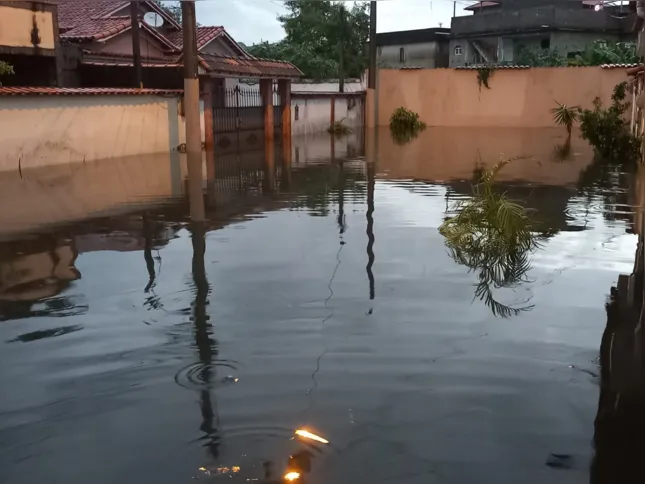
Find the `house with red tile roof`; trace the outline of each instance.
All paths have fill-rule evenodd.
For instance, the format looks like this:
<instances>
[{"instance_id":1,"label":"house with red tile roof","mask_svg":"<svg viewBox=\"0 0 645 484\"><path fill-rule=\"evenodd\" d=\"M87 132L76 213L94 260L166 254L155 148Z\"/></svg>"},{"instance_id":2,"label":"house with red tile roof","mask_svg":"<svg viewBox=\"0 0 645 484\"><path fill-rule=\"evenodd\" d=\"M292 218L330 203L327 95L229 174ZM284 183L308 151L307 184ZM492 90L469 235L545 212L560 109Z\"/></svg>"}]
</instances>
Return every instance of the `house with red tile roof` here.
<instances>
[{"instance_id":1,"label":"house with red tile roof","mask_svg":"<svg viewBox=\"0 0 645 484\"><path fill-rule=\"evenodd\" d=\"M44 82L42 78L33 81L32 85L58 85L62 87L132 87L133 70L132 28L129 1L119 0L46 0L47 4L57 10L56 41L58 45L57 61L58 74L56 83ZM182 87L182 60L183 34L181 25L154 1L137 1L140 35L140 49L143 71L143 83L145 87L171 89ZM200 26L197 30L197 43L200 65L200 75L218 78L250 77L255 78L291 79L300 77L302 73L290 63L255 58L230 36L222 26ZM28 8L33 2L4 2L0 0L0 4L8 3L19 8ZM18 85L17 79L7 79L5 85ZM0 29L0 47L4 30Z\"/></svg>"}]
</instances>

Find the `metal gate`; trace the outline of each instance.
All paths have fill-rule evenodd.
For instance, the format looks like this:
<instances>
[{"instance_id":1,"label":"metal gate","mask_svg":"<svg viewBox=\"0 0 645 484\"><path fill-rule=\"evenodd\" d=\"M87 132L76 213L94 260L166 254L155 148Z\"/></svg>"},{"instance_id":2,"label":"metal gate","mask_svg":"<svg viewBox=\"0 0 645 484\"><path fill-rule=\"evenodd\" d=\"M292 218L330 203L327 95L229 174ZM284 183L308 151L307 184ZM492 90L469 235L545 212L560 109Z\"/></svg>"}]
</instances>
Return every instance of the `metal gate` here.
<instances>
[{"instance_id":1,"label":"metal gate","mask_svg":"<svg viewBox=\"0 0 645 484\"><path fill-rule=\"evenodd\" d=\"M221 87L216 89L214 97L213 115L214 119L214 137L215 151L220 154L260 150L264 151L264 112L259 85L244 87L238 85L232 88ZM280 134L282 123L280 100L276 84L273 89L274 123L274 135Z\"/></svg>"}]
</instances>

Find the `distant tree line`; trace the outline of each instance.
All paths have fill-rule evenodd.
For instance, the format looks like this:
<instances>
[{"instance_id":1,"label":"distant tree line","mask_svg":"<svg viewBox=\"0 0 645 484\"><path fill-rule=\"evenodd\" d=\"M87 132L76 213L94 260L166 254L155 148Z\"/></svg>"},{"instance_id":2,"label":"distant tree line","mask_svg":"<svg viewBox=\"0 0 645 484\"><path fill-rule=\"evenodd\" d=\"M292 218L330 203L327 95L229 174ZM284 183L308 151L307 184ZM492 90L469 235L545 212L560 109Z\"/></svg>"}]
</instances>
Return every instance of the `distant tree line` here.
<instances>
[{"instance_id":1,"label":"distant tree line","mask_svg":"<svg viewBox=\"0 0 645 484\"><path fill-rule=\"evenodd\" d=\"M368 59L366 45L369 34L369 23L368 4L353 4L352 8L347 8L344 3L315 0L291 0L283 2L288 12L278 18L286 33L286 38L277 42L262 42L252 45L247 48L251 54L258 57L289 61L301 69L307 78L322 79L353 77L360 77L366 68Z\"/></svg>"}]
</instances>

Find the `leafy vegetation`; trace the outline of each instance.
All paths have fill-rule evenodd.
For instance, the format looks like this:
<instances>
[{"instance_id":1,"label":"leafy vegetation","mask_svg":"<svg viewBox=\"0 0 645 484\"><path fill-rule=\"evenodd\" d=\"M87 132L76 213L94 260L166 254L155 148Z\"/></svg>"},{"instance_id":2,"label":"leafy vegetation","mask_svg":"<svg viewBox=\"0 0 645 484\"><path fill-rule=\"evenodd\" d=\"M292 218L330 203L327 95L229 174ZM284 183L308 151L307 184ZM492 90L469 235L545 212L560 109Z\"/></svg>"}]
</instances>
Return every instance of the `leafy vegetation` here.
<instances>
[{"instance_id":1,"label":"leafy vegetation","mask_svg":"<svg viewBox=\"0 0 645 484\"><path fill-rule=\"evenodd\" d=\"M473 188L473 198L455 203L450 209L455 215L446 219L439 229L444 238L452 258L458 263L477 273L478 281L475 292L475 297L481 300L490 307L494 315L505 318L532 309L532 304L515 307L503 304L496 299L494 289L511 288L528 281L526 274L530 268L530 254L540 247L540 243L544 236L535 232L535 228L527 210L520 205L508 199L504 193L499 193L494 190L493 181L501 169L513 160L503 160L490 170L482 171L481 178Z\"/></svg>"},{"instance_id":2,"label":"leafy vegetation","mask_svg":"<svg viewBox=\"0 0 645 484\"><path fill-rule=\"evenodd\" d=\"M346 8L343 2L329 2L317 0L289 0L284 2L288 12L278 18L286 34L286 38L276 43L263 42L248 47L248 51L254 56L289 61L299 67L308 78L317 79L349 77L360 77L367 66L367 52L365 48L369 33L368 3L355 3L351 9Z\"/></svg>"},{"instance_id":3,"label":"leafy vegetation","mask_svg":"<svg viewBox=\"0 0 645 484\"><path fill-rule=\"evenodd\" d=\"M412 111L402 107L398 107L392 114L390 118L390 131L395 142L399 144L405 144L418 136L418 133L426 128L426 124L420 120L418 113Z\"/></svg>"},{"instance_id":4,"label":"leafy vegetation","mask_svg":"<svg viewBox=\"0 0 645 484\"><path fill-rule=\"evenodd\" d=\"M571 136L572 128L574 123L577 122L579 118L580 108L579 106L572 106L570 107L564 104L560 104L560 103L556 101L557 107L551 109L551 113L552 113L555 123L566 128L569 136Z\"/></svg>"},{"instance_id":5,"label":"leafy vegetation","mask_svg":"<svg viewBox=\"0 0 645 484\"><path fill-rule=\"evenodd\" d=\"M519 49L515 63L517 65L524 65L532 67L582 66L595 66L606 64L626 63L627 64L641 62L636 51L636 44L629 42L609 42L602 40L598 40L587 46L587 47L582 53L576 54L570 57L566 57L560 53L557 49Z\"/></svg>"},{"instance_id":6,"label":"leafy vegetation","mask_svg":"<svg viewBox=\"0 0 645 484\"><path fill-rule=\"evenodd\" d=\"M390 120L390 128L397 131L414 130L424 129L427 125L422 121L420 121L419 114L407 109L403 107L398 107L392 114Z\"/></svg>"},{"instance_id":7,"label":"leafy vegetation","mask_svg":"<svg viewBox=\"0 0 645 484\"><path fill-rule=\"evenodd\" d=\"M176 1L156 0L155 3L171 16L179 23L182 24L182 14L181 3L180 1Z\"/></svg>"},{"instance_id":8,"label":"leafy vegetation","mask_svg":"<svg viewBox=\"0 0 645 484\"><path fill-rule=\"evenodd\" d=\"M593 109L585 109L580 111L581 136L591 144L600 158L607 161L629 162L636 159L640 151L640 139L632 134L629 125L624 116L629 107L629 103L625 101L626 95L627 83L623 82L615 86L612 96L612 105L608 108L604 108L600 99L596 98L593 103Z\"/></svg>"},{"instance_id":9,"label":"leafy vegetation","mask_svg":"<svg viewBox=\"0 0 645 484\"><path fill-rule=\"evenodd\" d=\"M482 66L477 68L477 80L480 92L481 92L482 85L488 89L490 89L489 82L490 78L494 75L494 66Z\"/></svg>"},{"instance_id":10,"label":"leafy vegetation","mask_svg":"<svg viewBox=\"0 0 645 484\"><path fill-rule=\"evenodd\" d=\"M11 75L15 74L13 67L9 64L3 61L0 61L0 76ZM0 81L0 86L2 86L2 84Z\"/></svg>"},{"instance_id":11,"label":"leafy vegetation","mask_svg":"<svg viewBox=\"0 0 645 484\"><path fill-rule=\"evenodd\" d=\"M352 129L343 123L344 118L340 120L333 122L328 129L328 132L337 136L351 133Z\"/></svg>"}]
</instances>

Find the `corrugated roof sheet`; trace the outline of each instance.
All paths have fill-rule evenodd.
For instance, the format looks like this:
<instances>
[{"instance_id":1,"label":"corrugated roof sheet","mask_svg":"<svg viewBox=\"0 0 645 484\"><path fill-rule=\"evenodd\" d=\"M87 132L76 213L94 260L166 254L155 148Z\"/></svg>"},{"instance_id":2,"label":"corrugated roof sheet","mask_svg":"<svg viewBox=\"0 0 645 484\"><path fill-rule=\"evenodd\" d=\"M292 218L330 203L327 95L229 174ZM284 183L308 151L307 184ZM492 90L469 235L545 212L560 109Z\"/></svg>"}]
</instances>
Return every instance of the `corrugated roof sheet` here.
<instances>
[{"instance_id":1,"label":"corrugated roof sheet","mask_svg":"<svg viewBox=\"0 0 645 484\"><path fill-rule=\"evenodd\" d=\"M250 77L269 77L298 78L304 75L296 66L288 62L255 58L253 59L247 59L219 56L211 54L201 53L199 55L208 66L209 70L226 74L233 74L242 75Z\"/></svg>"},{"instance_id":2,"label":"corrugated roof sheet","mask_svg":"<svg viewBox=\"0 0 645 484\"><path fill-rule=\"evenodd\" d=\"M79 95L92 95L96 96L103 95L178 95L184 92L180 90L141 89L131 88L60 88L38 87L0 87L0 96L16 96L39 95L56 95L60 96Z\"/></svg>"},{"instance_id":3,"label":"corrugated roof sheet","mask_svg":"<svg viewBox=\"0 0 645 484\"><path fill-rule=\"evenodd\" d=\"M225 29L221 26L213 26L209 27L197 27L197 48L200 49L221 34ZM178 31L165 35L169 40L181 50L183 47L183 31Z\"/></svg>"}]
</instances>

